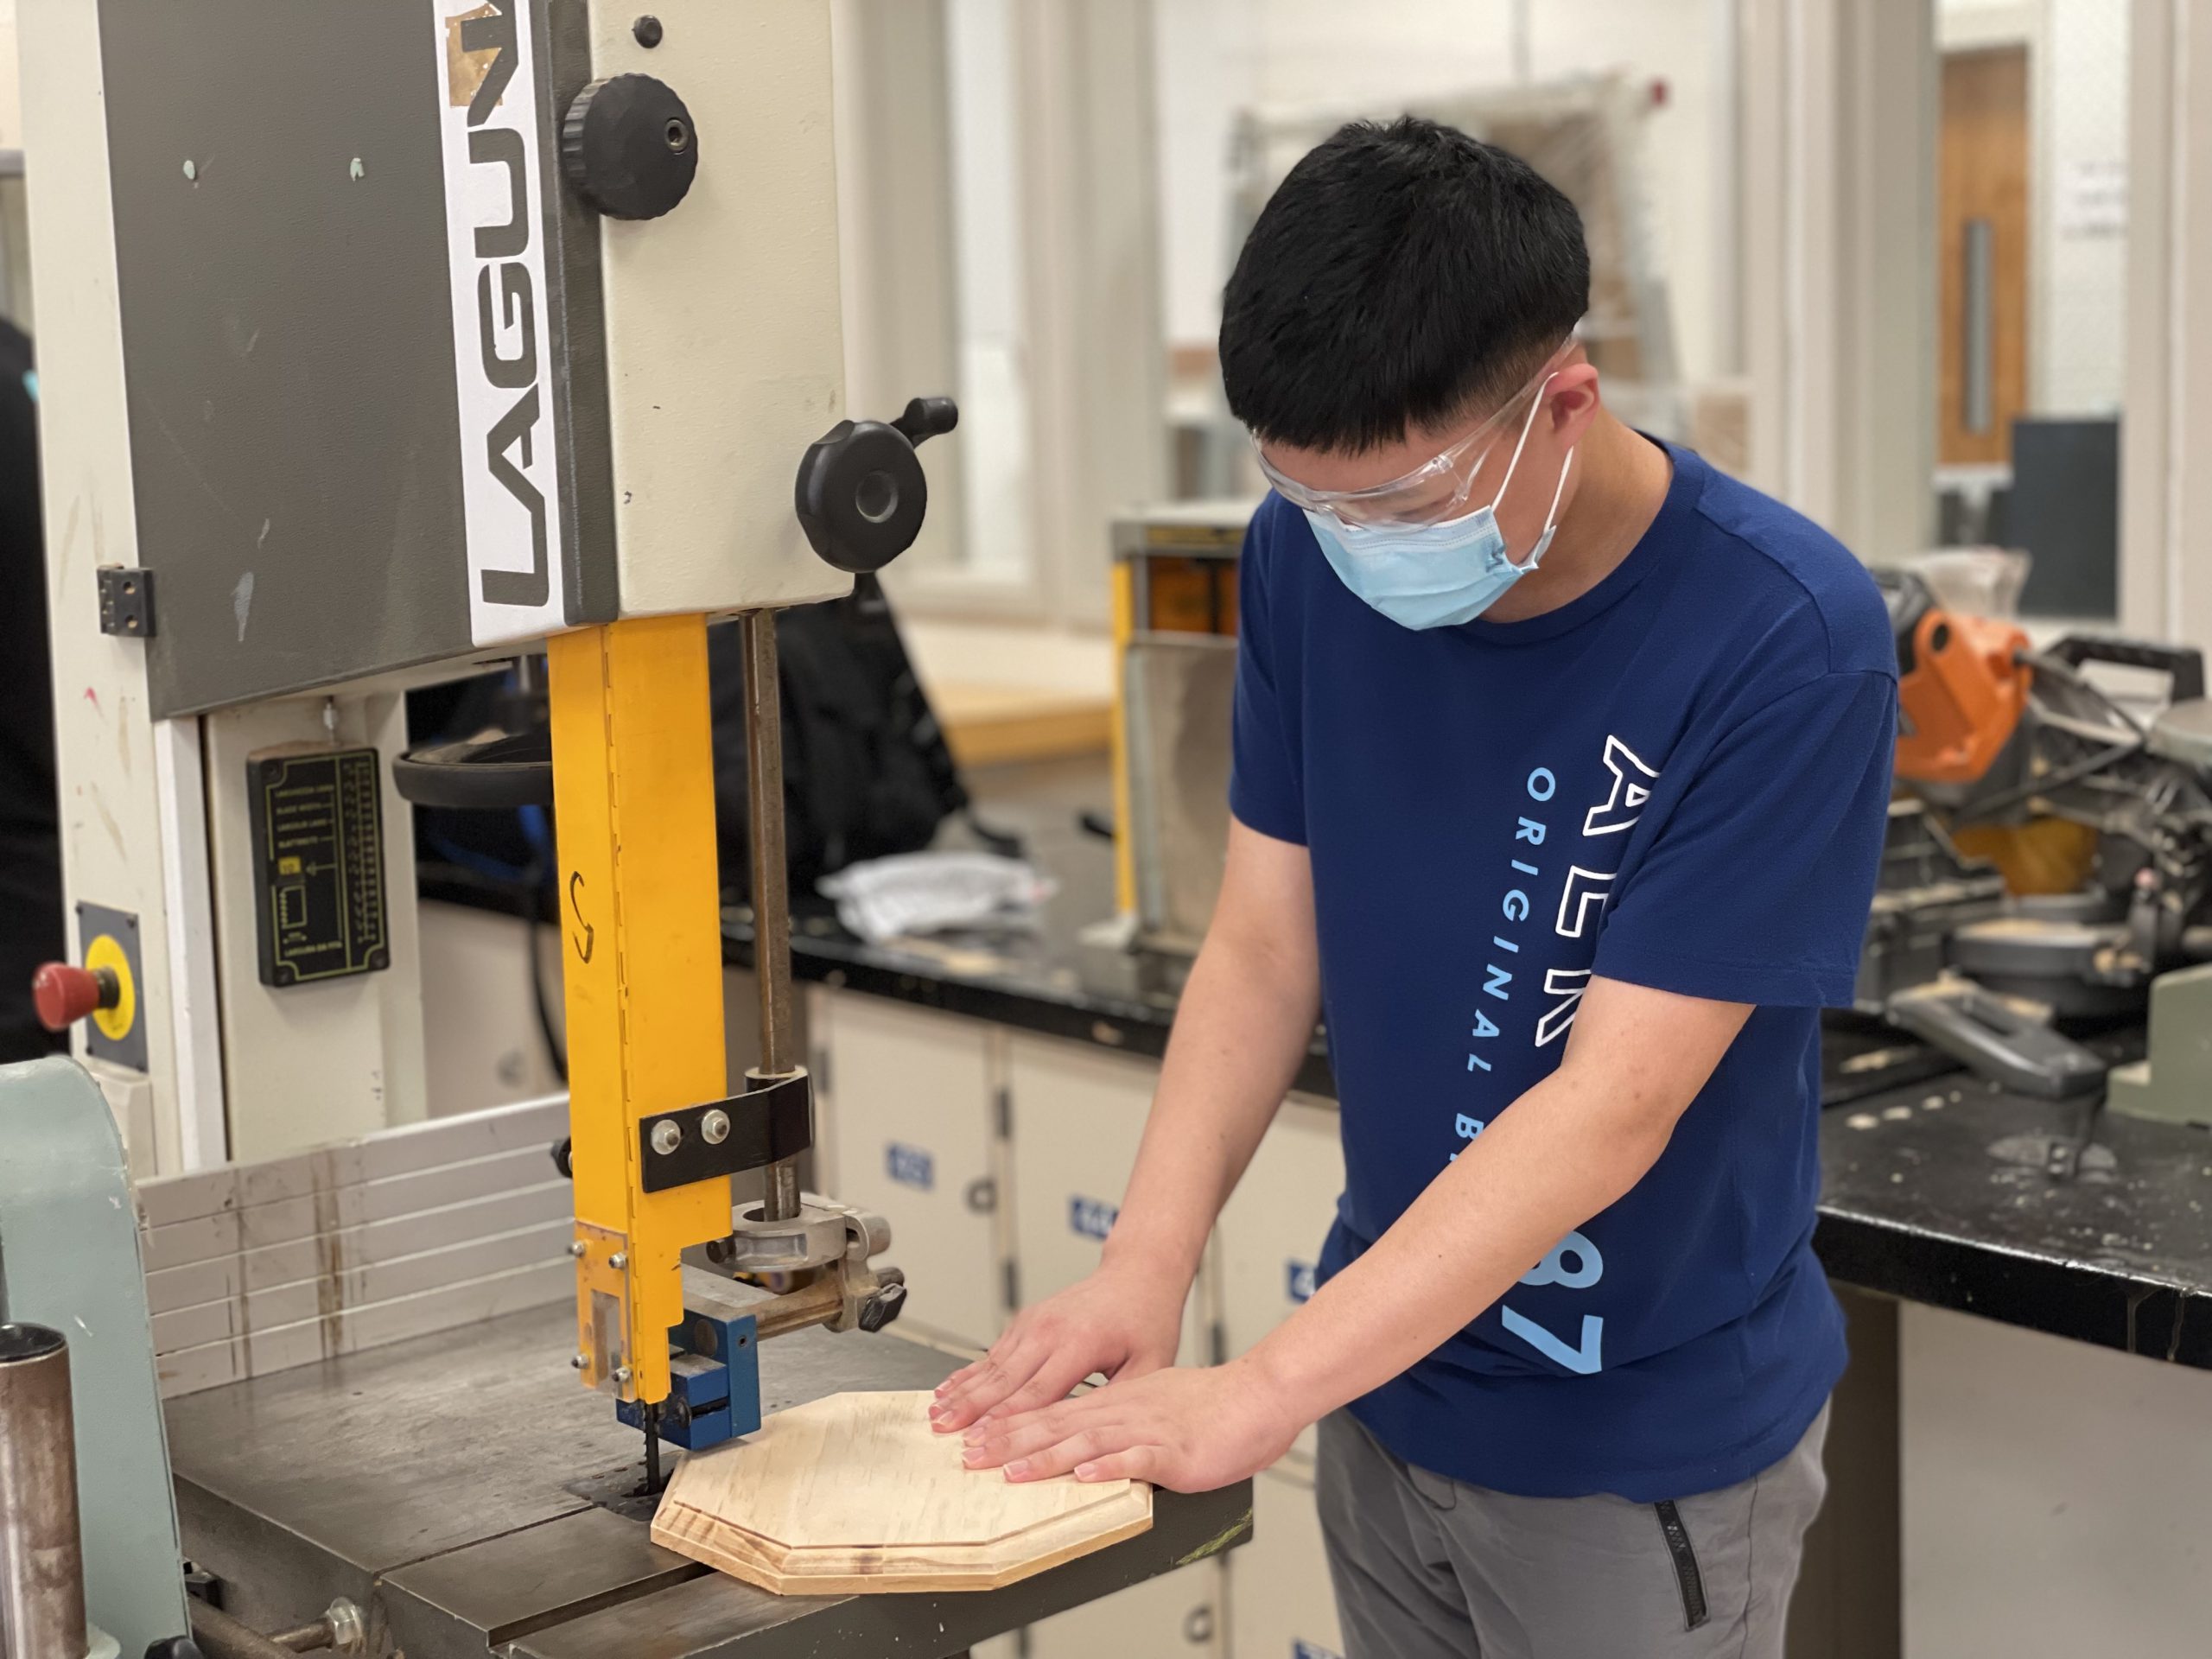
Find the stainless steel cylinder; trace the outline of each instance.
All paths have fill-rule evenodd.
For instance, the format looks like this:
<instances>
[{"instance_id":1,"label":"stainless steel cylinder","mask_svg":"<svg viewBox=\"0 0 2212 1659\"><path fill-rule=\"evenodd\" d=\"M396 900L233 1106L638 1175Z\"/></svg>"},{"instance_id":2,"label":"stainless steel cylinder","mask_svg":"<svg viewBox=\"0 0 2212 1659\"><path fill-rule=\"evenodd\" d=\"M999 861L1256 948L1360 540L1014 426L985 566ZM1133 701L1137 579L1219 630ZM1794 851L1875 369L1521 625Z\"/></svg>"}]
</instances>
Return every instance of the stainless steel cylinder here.
<instances>
[{"instance_id":1,"label":"stainless steel cylinder","mask_svg":"<svg viewBox=\"0 0 2212 1659\"><path fill-rule=\"evenodd\" d=\"M291 1659L300 1650L280 1643L207 1603L193 1598L188 1604L193 1637L207 1659Z\"/></svg>"},{"instance_id":2,"label":"stainless steel cylinder","mask_svg":"<svg viewBox=\"0 0 2212 1659\"><path fill-rule=\"evenodd\" d=\"M792 1008L778 648L775 613L768 609L746 613L740 620L747 747L748 827L754 933L754 969L760 1000L761 1052L759 1071L769 1077L786 1076L798 1069ZM786 1220L798 1217L800 1203L798 1170L791 1160L772 1163L766 1173L765 1219Z\"/></svg>"},{"instance_id":3,"label":"stainless steel cylinder","mask_svg":"<svg viewBox=\"0 0 2212 1659\"><path fill-rule=\"evenodd\" d=\"M0 1324L0 1659L80 1659L88 1649L67 1347L59 1332L30 1324Z\"/></svg>"}]
</instances>

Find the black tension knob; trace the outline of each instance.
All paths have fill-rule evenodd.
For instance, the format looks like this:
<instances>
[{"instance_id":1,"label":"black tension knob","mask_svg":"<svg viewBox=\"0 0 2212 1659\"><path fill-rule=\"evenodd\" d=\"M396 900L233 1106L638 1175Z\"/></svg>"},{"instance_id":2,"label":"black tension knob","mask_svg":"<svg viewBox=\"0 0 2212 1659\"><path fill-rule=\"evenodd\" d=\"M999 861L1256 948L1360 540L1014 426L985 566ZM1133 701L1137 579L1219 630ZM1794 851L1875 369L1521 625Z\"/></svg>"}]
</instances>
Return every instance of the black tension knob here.
<instances>
[{"instance_id":1,"label":"black tension knob","mask_svg":"<svg viewBox=\"0 0 2212 1659\"><path fill-rule=\"evenodd\" d=\"M925 522L928 481L914 448L930 437L953 430L958 420L957 406L950 397L914 397L893 423L842 421L806 450L798 470L795 494L796 513L816 553L836 568L856 575L878 571L912 544Z\"/></svg>"},{"instance_id":2,"label":"black tension knob","mask_svg":"<svg viewBox=\"0 0 2212 1659\"><path fill-rule=\"evenodd\" d=\"M671 88L652 75L626 73L587 85L570 104L562 125L561 147L563 168L569 182L587 204L606 216L627 219L655 219L672 210L688 194L698 166L698 138L687 106Z\"/></svg>"},{"instance_id":3,"label":"black tension knob","mask_svg":"<svg viewBox=\"0 0 2212 1659\"><path fill-rule=\"evenodd\" d=\"M907 1290L903 1282L887 1283L862 1303L858 1318L859 1327L865 1332L872 1334L878 1332L897 1319L906 1299Z\"/></svg>"}]
</instances>

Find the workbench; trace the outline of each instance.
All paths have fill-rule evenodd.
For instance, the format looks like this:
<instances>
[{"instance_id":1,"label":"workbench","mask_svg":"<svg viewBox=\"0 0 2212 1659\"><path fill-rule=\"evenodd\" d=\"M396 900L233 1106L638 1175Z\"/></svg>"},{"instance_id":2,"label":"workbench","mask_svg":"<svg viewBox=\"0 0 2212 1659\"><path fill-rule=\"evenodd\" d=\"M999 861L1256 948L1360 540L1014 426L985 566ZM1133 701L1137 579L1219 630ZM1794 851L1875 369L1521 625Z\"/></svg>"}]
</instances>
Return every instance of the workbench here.
<instances>
[{"instance_id":1,"label":"workbench","mask_svg":"<svg viewBox=\"0 0 2212 1659\"><path fill-rule=\"evenodd\" d=\"M1982 1084L1916 1039L1855 1015L1831 1015L1823 1044L1822 1194L1815 1247L1833 1279L1871 1292L1997 1319L2066 1338L2212 1369L2212 1134L2100 1114L2070 1177L2047 1173L2049 1144L2071 1147L2086 1128L2082 1108L2037 1101ZM1188 960L1098 943L1096 924L1112 912L1109 843L1073 829L1077 806L1095 804L1104 786L1096 768L1073 765L983 774L984 814L1024 834L1034 861L1060 885L1032 932L914 950L865 944L840 928L820 900L795 909L792 943L798 979L1142 1057L1164 1054ZM1294 1086L1304 1096L1334 1100L1325 1041L1318 1031ZM743 911L732 909L725 922L726 959L749 964L751 936Z\"/></svg>"},{"instance_id":2,"label":"workbench","mask_svg":"<svg viewBox=\"0 0 2212 1659\"><path fill-rule=\"evenodd\" d=\"M777 1598L652 1545L646 1535L651 1504L629 1499L641 1476L640 1440L577 1382L564 1357L575 1341L573 1310L559 1304L172 1400L165 1413L182 1529L194 1563L223 1581L232 1612L263 1630L300 1622L340 1596L384 1610L393 1646L417 1659L785 1659L832 1653L944 1659L991 1637L1236 1545L1250 1534L1251 1483L1194 1497L1158 1492L1151 1530L1001 1590L979 1593ZM836 1391L933 1388L959 1361L903 1338L807 1329L766 1343L760 1357L764 1409L773 1411Z\"/></svg>"}]
</instances>

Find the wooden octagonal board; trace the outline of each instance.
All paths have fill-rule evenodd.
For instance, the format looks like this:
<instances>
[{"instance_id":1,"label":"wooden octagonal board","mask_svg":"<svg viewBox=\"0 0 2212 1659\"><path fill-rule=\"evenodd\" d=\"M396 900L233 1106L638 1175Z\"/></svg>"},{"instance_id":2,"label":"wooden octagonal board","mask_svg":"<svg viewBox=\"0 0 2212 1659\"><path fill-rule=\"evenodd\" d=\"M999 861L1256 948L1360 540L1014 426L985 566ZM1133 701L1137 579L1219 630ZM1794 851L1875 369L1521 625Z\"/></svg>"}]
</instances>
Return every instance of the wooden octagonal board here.
<instances>
[{"instance_id":1,"label":"wooden octagonal board","mask_svg":"<svg viewBox=\"0 0 2212 1659\"><path fill-rule=\"evenodd\" d=\"M1149 1529L1153 1489L1143 1481L1008 1483L1000 1471L964 1469L960 1436L935 1434L927 1422L928 1392L842 1393L770 1415L757 1434L684 1459L670 1481L651 1530L654 1542L777 1594L985 1590L1001 1586Z\"/></svg>"}]
</instances>

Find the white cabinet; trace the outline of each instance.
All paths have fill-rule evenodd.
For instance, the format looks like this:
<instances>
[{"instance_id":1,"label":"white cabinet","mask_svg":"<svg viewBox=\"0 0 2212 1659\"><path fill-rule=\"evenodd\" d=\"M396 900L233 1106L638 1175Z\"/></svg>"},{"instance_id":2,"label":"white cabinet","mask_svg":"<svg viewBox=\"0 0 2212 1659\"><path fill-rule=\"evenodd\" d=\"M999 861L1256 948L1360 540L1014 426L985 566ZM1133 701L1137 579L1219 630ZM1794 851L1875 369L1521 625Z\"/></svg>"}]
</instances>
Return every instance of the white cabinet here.
<instances>
[{"instance_id":1,"label":"white cabinet","mask_svg":"<svg viewBox=\"0 0 2212 1659\"><path fill-rule=\"evenodd\" d=\"M1158 1062L1108 1054L1075 1043L1014 1035L1008 1048L1014 1248L1020 1301L1032 1304L1079 1281L1096 1268L1135 1163L1159 1071ZM1211 1357L1204 1272L1187 1304L1179 1363L1203 1364Z\"/></svg>"},{"instance_id":2,"label":"white cabinet","mask_svg":"<svg viewBox=\"0 0 2212 1659\"><path fill-rule=\"evenodd\" d=\"M1234 1357L1255 1345L1311 1295L1318 1254L1331 1224L1344 1180L1337 1112L1325 1105L1294 1096L1282 1107L1223 1213L1215 1240L1225 1352ZM1312 1428L1301 1433L1292 1454L1310 1465L1313 1451Z\"/></svg>"},{"instance_id":3,"label":"white cabinet","mask_svg":"<svg viewBox=\"0 0 2212 1659\"><path fill-rule=\"evenodd\" d=\"M821 1097L823 1185L836 1197L886 1215L913 1295L904 1321L918 1332L978 1348L988 1344L1008 1314L1002 1262L1016 1264L1015 1295L1027 1305L1073 1284L1096 1268L1133 1168L1159 1076L1159 1063L844 992L817 990L810 1006ZM1310 1430L1281 1465L1255 1480L1255 1538L1223 1560L1198 1563L977 1647L985 1659L1119 1659L1128 1655L1246 1659L1334 1659L1342 1650L1312 1496ZM1313 1269L1343 1181L1336 1113L1325 1103L1294 1098L1283 1107L1226 1210L1186 1308L1179 1363L1196 1365L1250 1348L1311 1294Z\"/></svg>"},{"instance_id":4,"label":"white cabinet","mask_svg":"<svg viewBox=\"0 0 2212 1659\"><path fill-rule=\"evenodd\" d=\"M1311 1483L1287 1464L1258 1474L1254 1482L1254 1536L1225 1559L1229 1588L1230 1659L1339 1659L1344 1651Z\"/></svg>"},{"instance_id":5,"label":"white cabinet","mask_svg":"<svg viewBox=\"0 0 2212 1659\"><path fill-rule=\"evenodd\" d=\"M824 1142L822 1185L837 1200L881 1214L890 1224L893 1244L887 1258L905 1272L910 1295L901 1322L915 1332L969 1347L986 1347L1004 1323L995 1099L995 1033L982 1023L855 994L820 992L812 999L811 1027Z\"/></svg>"},{"instance_id":6,"label":"white cabinet","mask_svg":"<svg viewBox=\"0 0 2212 1659\"><path fill-rule=\"evenodd\" d=\"M1145 1581L1027 1627L1026 1659L1217 1659L1223 1653L1221 1608L1224 1587L1221 1566L1216 1561L1205 1561Z\"/></svg>"}]
</instances>

